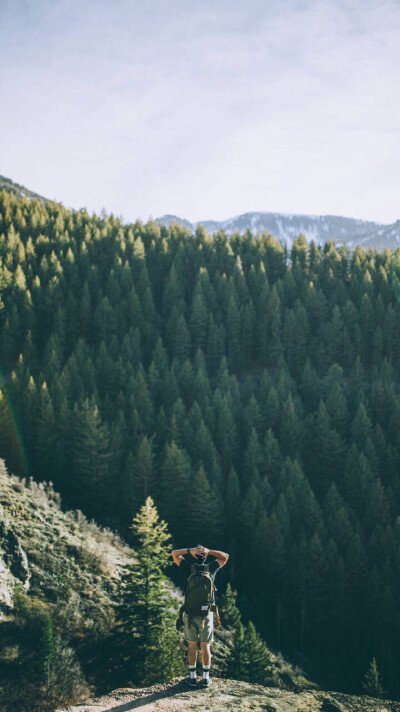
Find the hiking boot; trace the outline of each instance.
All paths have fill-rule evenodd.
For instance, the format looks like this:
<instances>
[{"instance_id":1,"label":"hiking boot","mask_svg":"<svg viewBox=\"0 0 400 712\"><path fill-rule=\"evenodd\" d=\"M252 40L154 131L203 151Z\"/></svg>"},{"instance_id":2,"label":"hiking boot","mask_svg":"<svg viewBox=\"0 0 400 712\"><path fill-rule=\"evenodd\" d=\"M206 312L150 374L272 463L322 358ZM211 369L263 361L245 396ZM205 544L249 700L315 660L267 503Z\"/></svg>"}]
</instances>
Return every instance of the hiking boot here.
<instances>
[{"instance_id":1,"label":"hiking boot","mask_svg":"<svg viewBox=\"0 0 400 712\"><path fill-rule=\"evenodd\" d=\"M193 688L195 688L197 685L197 680L196 678L192 678L188 675L184 680L187 685Z\"/></svg>"},{"instance_id":2,"label":"hiking boot","mask_svg":"<svg viewBox=\"0 0 400 712\"><path fill-rule=\"evenodd\" d=\"M212 680L208 677L209 678L203 678L200 683L200 684L202 688L208 688L212 684Z\"/></svg>"}]
</instances>

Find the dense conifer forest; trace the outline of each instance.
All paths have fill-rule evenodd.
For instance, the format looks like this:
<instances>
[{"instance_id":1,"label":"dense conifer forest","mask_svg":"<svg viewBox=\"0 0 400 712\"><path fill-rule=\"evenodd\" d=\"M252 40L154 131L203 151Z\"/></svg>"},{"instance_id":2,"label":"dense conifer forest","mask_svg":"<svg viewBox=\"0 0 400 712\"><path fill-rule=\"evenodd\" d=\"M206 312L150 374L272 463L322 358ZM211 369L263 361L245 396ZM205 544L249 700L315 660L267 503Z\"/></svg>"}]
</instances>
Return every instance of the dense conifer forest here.
<instances>
[{"instance_id":1,"label":"dense conifer forest","mask_svg":"<svg viewBox=\"0 0 400 712\"><path fill-rule=\"evenodd\" d=\"M208 234L200 227L194 235L173 224L168 230L154 223L125 225L112 215L90 215L84 210L72 213L59 204L19 198L0 192L0 353L1 357L0 452L11 472L53 482L66 504L127 535L132 518L150 495L172 534L174 548L202 543L231 553L225 576L238 591L243 620L253 620L270 647L293 657L329 685L358 692L371 659L375 659L389 694L399 696L400 628L400 308L390 281L391 252L337 249L331 241L321 248L299 236L289 253L270 236Z\"/></svg>"}]
</instances>

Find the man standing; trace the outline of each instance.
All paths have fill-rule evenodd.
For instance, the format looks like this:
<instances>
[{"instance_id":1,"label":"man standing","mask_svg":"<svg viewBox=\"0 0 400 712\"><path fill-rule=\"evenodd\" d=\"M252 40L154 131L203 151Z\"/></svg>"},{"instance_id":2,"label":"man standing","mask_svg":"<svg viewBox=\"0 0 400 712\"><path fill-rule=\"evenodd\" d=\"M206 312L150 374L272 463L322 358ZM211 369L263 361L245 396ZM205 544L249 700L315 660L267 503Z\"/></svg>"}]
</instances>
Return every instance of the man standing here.
<instances>
[{"instance_id":1,"label":"man standing","mask_svg":"<svg viewBox=\"0 0 400 712\"><path fill-rule=\"evenodd\" d=\"M196 667L198 641L200 645L202 658L203 674L201 685L208 688L211 683L209 675L211 660L211 651L210 646L213 641L213 613L211 609L206 616L189 616L187 612L183 611L183 621L185 638L188 644L188 656L189 674L186 681L189 686L196 687L197 682ZM211 578L213 583L218 570L228 562L229 555L220 551L210 550L200 544L192 548L173 550L172 555L175 564L182 570L184 577L183 585L186 593L188 578L197 572L207 572ZM214 597L211 603L215 603Z\"/></svg>"}]
</instances>

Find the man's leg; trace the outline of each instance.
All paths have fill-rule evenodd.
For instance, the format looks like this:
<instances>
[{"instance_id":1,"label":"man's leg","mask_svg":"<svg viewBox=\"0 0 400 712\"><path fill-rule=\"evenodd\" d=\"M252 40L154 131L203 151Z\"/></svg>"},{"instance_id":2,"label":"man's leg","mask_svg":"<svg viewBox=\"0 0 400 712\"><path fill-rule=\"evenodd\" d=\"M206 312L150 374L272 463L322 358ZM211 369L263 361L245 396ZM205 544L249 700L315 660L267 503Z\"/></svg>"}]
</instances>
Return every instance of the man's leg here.
<instances>
[{"instance_id":1,"label":"man's leg","mask_svg":"<svg viewBox=\"0 0 400 712\"><path fill-rule=\"evenodd\" d=\"M200 642L200 645L202 657L203 670L205 666L209 668L211 663L211 644L207 642Z\"/></svg>"},{"instance_id":2,"label":"man's leg","mask_svg":"<svg viewBox=\"0 0 400 712\"><path fill-rule=\"evenodd\" d=\"M213 635L213 612L210 611L206 618L203 621L202 629L199 636L200 638L200 645L202 658L203 674L201 683L203 687L208 687L211 682L209 675L210 671L211 657L211 644L214 640Z\"/></svg>"},{"instance_id":3,"label":"man's leg","mask_svg":"<svg viewBox=\"0 0 400 712\"><path fill-rule=\"evenodd\" d=\"M211 657L211 650L209 642L200 642L201 651L202 657L202 666L203 672L201 684L206 687L210 686L211 681L209 675L210 671Z\"/></svg>"},{"instance_id":4,"label":"man's leg","mask_svg":"<svg viewBox=\"0 0 400 712\"><path fill-rule=\"evenodd\" d=\"M195 687L197 682L196 664L197 658L197 641L188 641L188 660L189 674L186 679L186 683L191 687Z\"/></svg>"},{"instance_id":5,"label":"man's leg","mask_svg":"<svg viewBox=\"0 0 400 712\"><path fill-rule=\"evenodd\" d=\"M190 686L196 687L197 677L196 671L197 651L197 647L198 631L194 624L193 620L189 619L188 615L184 611L183 616L184 632L188 647L188 661L189 673L186 679L186 683Z\"/></svg>"},{"instance_id":6,"label":"man's leg","mask_svg":"<svg viewBox=\"0 0 400 712\"><path fill-rule=\"evenodd\" d=\"M197 641L188 641L188 661L189 667L196 667L197 657Z\"/></svg>"}]
</instances>

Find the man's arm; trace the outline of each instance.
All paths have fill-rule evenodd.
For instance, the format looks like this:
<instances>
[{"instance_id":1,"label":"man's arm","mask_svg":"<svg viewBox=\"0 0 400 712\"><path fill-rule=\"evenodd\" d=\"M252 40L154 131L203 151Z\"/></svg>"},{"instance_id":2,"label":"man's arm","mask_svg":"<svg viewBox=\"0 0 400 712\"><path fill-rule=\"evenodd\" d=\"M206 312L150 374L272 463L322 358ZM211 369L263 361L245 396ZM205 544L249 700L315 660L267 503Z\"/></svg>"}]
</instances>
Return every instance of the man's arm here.
<instances>
[{"instance_id":1,"label":"man's arm","mask_svg":"<svg viewBox=\"0 0 400 712\"><path fill-rule=\"evenodd\" d=\"M175 564L179 567L181 563L184 559L184 555L190 551L190 548L189 551L186 547L186 549L181 549L172 551L171 555Z\"/></svg>"},{"instance_id":2,"label":"man's arm","mask_svg":"<svg viewBox=\"0 0 400 712\"><path fill-rule=\"evenodd\" d=\"M220 568L226 564L229 558L229 554L220 551L214 550L210 550L205 547L198 547L198 551L203 551L205 555L210 555L214 557L218 563Z\"/></svg>"}]
</instances>

